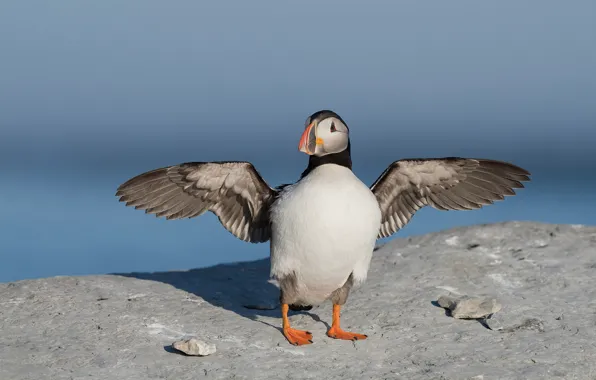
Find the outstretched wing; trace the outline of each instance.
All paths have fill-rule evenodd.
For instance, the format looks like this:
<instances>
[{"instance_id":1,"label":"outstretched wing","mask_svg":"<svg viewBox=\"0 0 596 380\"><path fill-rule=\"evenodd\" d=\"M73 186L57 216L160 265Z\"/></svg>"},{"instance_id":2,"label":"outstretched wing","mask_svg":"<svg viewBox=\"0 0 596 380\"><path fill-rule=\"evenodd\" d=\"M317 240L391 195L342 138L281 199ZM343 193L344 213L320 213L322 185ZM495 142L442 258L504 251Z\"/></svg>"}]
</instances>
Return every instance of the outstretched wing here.
<instances>
[{"instance_id":1,"label":"outstretched wing","mask_svg":"<svg viewBox=\"0 0 596 380\"><path fill-rule=\"evenodd\" d=\"M371 187L379 203L382 214L382 221L379 237L388 237L404 227L418 210L428 205L440 210L467 210L478 209L497 200L503 200L504 196L515 195L514 188L524 188L522 181L529 181L529 172L519 167L505 162L482 159L470 159L451 157L432 159L404 159L392 163Z\"/></svg>"},{"instance_id":2,"label":"outstretched wing","mask_svg":"<svg viewBox=\"0 0 596 380\"><path fill-rule=\"evenodd\" d=\"M270 240L269 207L273 201L276 193L263 179L251 163L245 162L193 162L152 170L131 179L120 186L116 194L128 206L169 219L193 218L209 210L217 215L223 226L230 232L241 240L255 243Z\"/></svg>"}]
</instances>

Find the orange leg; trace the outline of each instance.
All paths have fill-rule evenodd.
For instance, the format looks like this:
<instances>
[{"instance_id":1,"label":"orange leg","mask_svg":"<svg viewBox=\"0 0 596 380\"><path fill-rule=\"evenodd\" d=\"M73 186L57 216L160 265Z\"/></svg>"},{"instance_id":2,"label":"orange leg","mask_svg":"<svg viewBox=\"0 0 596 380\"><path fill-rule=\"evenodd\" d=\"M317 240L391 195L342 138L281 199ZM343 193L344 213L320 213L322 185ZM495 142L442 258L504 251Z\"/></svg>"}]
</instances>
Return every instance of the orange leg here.
<instances>
[{"instance_id":1,"label":"orange leg","mask_svg":"<svg viewBox=\"0 0 596 380\"><path fill-rule=\"evenodd\" d=\"M333 314L332 325L330 329L328 330L327 335L332 338L346 340L362 340L367 338L367 335L359 334L345 331L340 328L340 312L341 306L334 303L333 308Z\"/></svg>"},{"instance_id":2,"label":"orange leg","mask_svg":"<svg viewBox=\"0 0 596 380\"><path fill-rule=\"evenodd\" d=\"M289 308L288 304L282 304L283 334L292 345L304 345L313 343L312 340L312 335L309 331L297 330L290 327L290 323L287 315Z\"/></svg>"}]
</instances>

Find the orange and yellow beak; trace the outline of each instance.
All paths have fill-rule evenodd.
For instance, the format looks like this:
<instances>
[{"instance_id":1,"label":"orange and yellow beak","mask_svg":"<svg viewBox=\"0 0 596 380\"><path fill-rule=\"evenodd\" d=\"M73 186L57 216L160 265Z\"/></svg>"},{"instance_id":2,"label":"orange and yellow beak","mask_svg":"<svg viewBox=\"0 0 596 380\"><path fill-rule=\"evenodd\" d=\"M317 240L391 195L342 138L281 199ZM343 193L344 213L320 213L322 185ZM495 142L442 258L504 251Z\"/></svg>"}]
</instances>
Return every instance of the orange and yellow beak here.
<instances>
[{"instance_id":1,"label":"orange and yellow beak","mask_svg":"<svg viewBox=\"0 0 596 380\"><path fill-rule=\"evenodd\" d=\"M323 139L316 137L316 127L314 122L307 126L301 137L298 148L299 148L299 151L303 152L309 155L313 155L315 153L316 145L323 145Z\"/></svg>"}]
</instances>

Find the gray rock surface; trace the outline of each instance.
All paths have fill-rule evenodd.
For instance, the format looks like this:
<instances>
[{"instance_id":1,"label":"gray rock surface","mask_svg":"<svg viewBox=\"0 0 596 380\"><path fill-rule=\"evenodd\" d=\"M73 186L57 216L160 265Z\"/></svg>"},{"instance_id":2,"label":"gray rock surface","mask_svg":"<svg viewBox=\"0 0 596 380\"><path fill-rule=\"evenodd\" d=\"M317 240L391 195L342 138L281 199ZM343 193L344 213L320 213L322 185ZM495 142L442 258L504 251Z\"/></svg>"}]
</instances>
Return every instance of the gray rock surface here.
<instances>
[{"instance_id":1,"label":"gray rock surface","mask_svg":"<svg viewBox=\"0 0 596 380\"><path fill-rule=\"evenodd\" d=\"M223 265L191 271L52 278L0 284L0 379L299 379L303 378L322 379L596 379L596 227L511 222L455 229L416 237L396 239L376 250L366 284L352 293L342 313L342 328L369 335L367 340L357 342L332 340L324 335L331 318L331 304L291 315L292 326L313 332L313 345L297 347L288 344L280 332L279 309L247 308L242 305L277 305L278 289L268 280L269 260ZM435 302L443 294L461 295L494 294L504 307L494 316L502 329L487 329L477 321L450 318ZM183 356L171 348L172 341L195 335L217 346L217 353L204 357Z\"/></svg>"}]
</instances>

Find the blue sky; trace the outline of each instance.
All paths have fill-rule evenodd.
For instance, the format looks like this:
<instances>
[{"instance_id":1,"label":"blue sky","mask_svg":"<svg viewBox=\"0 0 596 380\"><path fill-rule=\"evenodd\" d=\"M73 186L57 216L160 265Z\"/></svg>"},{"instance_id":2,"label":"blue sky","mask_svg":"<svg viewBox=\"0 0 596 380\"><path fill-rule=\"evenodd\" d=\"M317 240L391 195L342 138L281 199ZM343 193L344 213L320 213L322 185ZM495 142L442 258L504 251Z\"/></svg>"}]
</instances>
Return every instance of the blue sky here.
<instances>
[{"instance_id":1,"label":"blue sky","mask_svg":"<svg viewBox=\"0 0 596 380\"><path fill-rule=\"evenodd\" d=\"M125 208L113 196L114 189L127 178L150 169L186 161L251 160L272 185L296 180L307 159L295 149L306 117L314 111L330 107L350 124L356 173L370 184L391 161L407 157L462 156L495 158L514 162L536 173L532 184L517 197L482 211L458 214L424 210L400 236L465 224L514 219L596 224L595 184L596 100L596 4L592 1L409 2L391 1L307 1L288 3L269 1L97 1L51 1L4 1L0 6L0 138L0 160L3 174L0 225L5 233L0 281L59 274L101 273L111 271L180 269L266 256L267 245L254 246L235 241L210 215L197 220L167 223Z\"/></svg>"}]
</instances>

